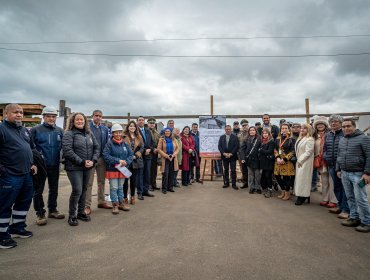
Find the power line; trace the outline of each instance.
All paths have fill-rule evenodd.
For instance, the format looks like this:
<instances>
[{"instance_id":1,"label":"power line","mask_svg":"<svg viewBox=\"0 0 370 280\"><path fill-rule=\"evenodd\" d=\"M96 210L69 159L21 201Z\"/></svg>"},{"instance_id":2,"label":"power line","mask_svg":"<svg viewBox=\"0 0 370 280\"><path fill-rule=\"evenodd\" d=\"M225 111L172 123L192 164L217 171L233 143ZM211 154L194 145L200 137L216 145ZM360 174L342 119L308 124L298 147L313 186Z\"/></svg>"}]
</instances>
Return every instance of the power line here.
<instances>
[{"instance_id":1,"label":"power line","mask_svg":"<svg viewBox=\"0 0 370 280\"><path fill-rule=\"evenodd\" d=\"M113 43L136 42L148 42L171 41L186 41L209 40L244 40L267 39L309 39L332 38L342 38L365 37L370 37L370 34L350 34L346 35L323 35L301 36L262 36L240 37L206 37L184 38L166 38L144 39L130 39L108 40L97 40L75 41L50 41L28 42L0 42L0 44L5 45L19 45L26 44L30 45L51 44L76 44L99 43Z\"/></svg>"},{"instance_id":2,"label":"power line","mask_svg":"<svg viewBox=\"0 0 370 280\"><path fill-rule=\"evenodd\" d=\"M327 57L350 56L355 56L370 55L370 52L350 53L323 54L313 54L291 55L172 55L150 54L120 54L98 53L88 53L70 52L50 51L34 50L24 49L6 48L0 47L0 50L9 51L23 52L34 53L51 54L68 55L93 56L123 57L142 57L165 58L294 58L317 57Z\"/></svg>"}]
</instances>

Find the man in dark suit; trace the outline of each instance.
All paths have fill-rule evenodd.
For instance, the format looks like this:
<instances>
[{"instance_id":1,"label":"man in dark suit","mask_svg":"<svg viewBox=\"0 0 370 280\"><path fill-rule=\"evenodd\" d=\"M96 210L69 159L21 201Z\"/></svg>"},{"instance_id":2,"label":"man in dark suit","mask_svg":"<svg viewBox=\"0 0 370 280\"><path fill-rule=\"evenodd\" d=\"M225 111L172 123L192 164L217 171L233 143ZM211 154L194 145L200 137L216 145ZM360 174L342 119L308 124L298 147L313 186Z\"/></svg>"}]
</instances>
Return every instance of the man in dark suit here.
<instances>
[{"instance_id":1,"label":"man in dark suit","mask_svg":"<svg viewBox=\"0 0 370 280\"><path fill-rule=\"evenodd\" d=\"M225 134L220 137L219 141L218 148L220 152L224 168L224 184L223 188L229 187L229 166L231 170L232 187L236 190L239 188L236 185L236 162L238 158L237 153L239 149L239 141L237 136L232 133L232 129L230 125L226 125L225 130Z\"/></svg>"},{"instance_id":2,"label":"man in dark suit","mask_svg":"<svg viewBox=\"0 0 370 280\"><path fill-rule=\"evenodd\" d=\"M137 123L139 131L143 139L144 143L144 151L143 155L144 165L143 176L144 176L143 180L144 186L139 186L142 187L142 194L138 194L138 199L143 201L144 197L142 196L153 197L155 196L149 192L150 186L151 171L151 167L152 153L156 147L154 147L154 142L152 138L152 135L150 130L144 126L145 122L145 118L143 116L139 116L137 119Z\"/></svg>"}]
</instances>

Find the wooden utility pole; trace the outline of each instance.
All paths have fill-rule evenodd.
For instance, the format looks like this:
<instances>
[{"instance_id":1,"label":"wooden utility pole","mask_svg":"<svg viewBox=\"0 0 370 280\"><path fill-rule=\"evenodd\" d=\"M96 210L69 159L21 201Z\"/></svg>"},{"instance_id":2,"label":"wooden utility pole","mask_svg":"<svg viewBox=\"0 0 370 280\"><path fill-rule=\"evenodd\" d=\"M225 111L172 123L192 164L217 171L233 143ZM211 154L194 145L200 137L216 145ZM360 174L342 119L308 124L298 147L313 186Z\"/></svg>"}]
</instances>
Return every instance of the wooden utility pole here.
<instances>
[{"instance_id":1,"label":"wooden utility pole","mask_svg":"<svg viewBox=\"0 0 370 280\"><path fill-rule=\"evenodd\" d=\"M309 124L310 122L310 115L309 102L309 98L306 98L305 100L306 116L306 123Z\"/></svg>"},{"instance_id":2,"label":"wooden utility pole","mask_svg":"<svg viewBox=\"0 0 370 280\"><path fill-rule=\"evenodd\" d=\"M60 117L65 116L65 109L66 101L64 100L60 100L59 103L59 115Z\"/></svg>"},{"instance_id":3,"label":"wooden utility pole","mask_svg":"<svg viewBox=\"0 0 370 280\"><path fill-rule=\"evenodd\" d=\"M214 114L213 107L214 109L213 104L213 95L211 95L210 98L210 110L212 117Z\"/></svg>"}]
</instances>

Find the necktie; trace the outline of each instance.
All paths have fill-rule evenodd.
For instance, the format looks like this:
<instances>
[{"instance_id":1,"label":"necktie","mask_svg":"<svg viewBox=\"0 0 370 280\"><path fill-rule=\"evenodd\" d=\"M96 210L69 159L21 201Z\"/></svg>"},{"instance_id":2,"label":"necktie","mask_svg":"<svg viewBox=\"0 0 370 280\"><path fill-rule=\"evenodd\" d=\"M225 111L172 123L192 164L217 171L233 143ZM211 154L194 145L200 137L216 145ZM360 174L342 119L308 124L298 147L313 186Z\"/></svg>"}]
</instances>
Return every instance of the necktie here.
<instances>
[{"instance_id":1,"label":"necktie","mask_svg":"<svg viewBox=\"0 0 370 280\"><path fill-rule=\"evenodd\" d=\"M146 141L146 137L144 128L141 128L142 133L144 140L145 143Z\"/></svg>"}]
</instances>

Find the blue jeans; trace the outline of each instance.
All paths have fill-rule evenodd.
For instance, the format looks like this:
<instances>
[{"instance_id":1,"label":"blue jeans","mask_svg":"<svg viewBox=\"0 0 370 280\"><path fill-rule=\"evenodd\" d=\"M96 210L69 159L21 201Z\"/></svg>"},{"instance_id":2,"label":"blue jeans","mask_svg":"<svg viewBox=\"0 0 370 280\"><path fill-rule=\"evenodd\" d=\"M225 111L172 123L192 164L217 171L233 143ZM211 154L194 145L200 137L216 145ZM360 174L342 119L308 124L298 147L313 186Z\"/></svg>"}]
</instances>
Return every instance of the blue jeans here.
<instances>
[{"instance_id":1,"label":"blue jeans","mask_svg":"<svg viewBox=\"0 0 370 280\"><path fill-rule=\"evenodd\" d=\"M334 167L329 167L328 166L330 175L333 180L334 184L334 193L338 201L339 208L344 212L349 214L350 213L349 206L348 206L346 194L343 187L342 181L337 175Z\"/></svg>"},{"instance_id":2,"label":"blue jeans","mask_svg":"<svg viewBox=\"0 0 370 280\"><path fill-rule=\"evenodd\" d=\"M6 173L0 177L0 239L10 239L10 233L15 233L24 230L27 225L25 224L27 214L31 204L33 195L33 185L32 176L29 174L17 176ZM11 220L12 224L9 226Z\"/></svg>"},{"instance_id":3,"label":"blue jeans","mask_svg":"<svg viewBox=\"0 0 370 280\"><path fill-rule=\"evenodd\" d=\"M347 199L350 211L350 218L355 219L361 219L362 223L366 225L370 225L370 208L367 196L367 186L362 187L362 188L357 185L361 179L363 172L350 172L342 171L341 176Z\"/></svg>"},{"instance_id":4,"label":"blue jeans","mask_svg":"<svg viewBox=\"0 0 370 280\"><path fill-rule=\"evenodd\" d=\"M123 178L118 178L114 179L109 179L110 189L110 197L112 202L121 202L123 199L123 186L125 179Z\"/></svg>"}]
</instances>

